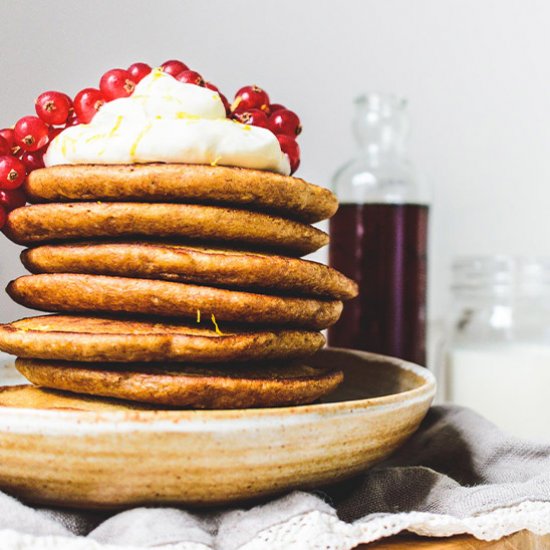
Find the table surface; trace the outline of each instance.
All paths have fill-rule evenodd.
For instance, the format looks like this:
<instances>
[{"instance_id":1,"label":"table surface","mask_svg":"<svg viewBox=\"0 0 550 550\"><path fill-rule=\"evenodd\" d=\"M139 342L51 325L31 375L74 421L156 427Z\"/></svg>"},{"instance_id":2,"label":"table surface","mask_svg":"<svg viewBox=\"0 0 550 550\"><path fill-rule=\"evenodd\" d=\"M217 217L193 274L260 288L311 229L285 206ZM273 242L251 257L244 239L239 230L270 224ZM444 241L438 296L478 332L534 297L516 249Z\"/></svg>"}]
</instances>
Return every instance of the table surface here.
<instances>
[{"instance_id":1,"label":"table surface","mask_svg":"<svg viewBox=\"0 0 550 550\"><path fill-rule=\"evenodd\" d=\"M507 550L541 550L550 548L550 535L539 536L527 531L522 531L495 541L482 541L470 536L456 536L445 539L441 538L430 538L407 535L393 537L374 543L359 546L355 550L460 550L496 550L500 549Z\"/></svg>"}]
</instances>

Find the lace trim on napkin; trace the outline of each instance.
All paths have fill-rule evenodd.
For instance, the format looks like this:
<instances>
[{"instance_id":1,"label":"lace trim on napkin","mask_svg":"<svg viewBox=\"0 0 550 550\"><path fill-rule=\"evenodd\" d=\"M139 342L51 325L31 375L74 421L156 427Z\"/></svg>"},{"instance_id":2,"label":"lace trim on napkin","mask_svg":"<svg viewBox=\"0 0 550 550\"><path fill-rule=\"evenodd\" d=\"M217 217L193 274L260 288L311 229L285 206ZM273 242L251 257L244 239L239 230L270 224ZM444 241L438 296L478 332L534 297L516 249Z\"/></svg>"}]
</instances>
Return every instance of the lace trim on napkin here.
<instances>
[{"instance_id":1,"label":"lace trim on napkin","mask_svg":"<svg viewBox=\"0 0 550 550\"><path fill-rule=\"evenodd\" d=\"M459 518L443 515L415 512L396 514L379 514L350 524L339 520L335 514L318 511L312 511L299 515L261 531L239 549L241 550L305 550L309 549L338 550L349 550L358 545L394 535L405 530L424 536L445 537L461 534L470 534L479 539L495 540L523 529L542 535L550 532L550 503L527 501L512 507L499 509L473 517ZM122 550L140 550L136 547L109 545L104 545L88 538L78 537L74 538L54 536L39 537L23 534L10 530L1 530L0 535L3 550ZM185 542L176 544L157 546L158 550L224 550L225 544L211 546L200 543Z\"/></svg>"}]
</instances>

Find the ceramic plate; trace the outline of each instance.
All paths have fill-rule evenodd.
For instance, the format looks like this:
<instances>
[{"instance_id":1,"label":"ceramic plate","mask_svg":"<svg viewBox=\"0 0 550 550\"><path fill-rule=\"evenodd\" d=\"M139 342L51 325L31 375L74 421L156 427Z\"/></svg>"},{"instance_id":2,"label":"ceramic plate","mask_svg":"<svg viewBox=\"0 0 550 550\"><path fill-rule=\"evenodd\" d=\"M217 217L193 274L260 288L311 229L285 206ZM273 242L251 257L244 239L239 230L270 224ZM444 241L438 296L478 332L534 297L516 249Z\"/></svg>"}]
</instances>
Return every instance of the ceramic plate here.
<instances>
[{"instance_id":1,"label":"ceramic plate","mask_svg":"<svg viewBox=\"0 0 550 550\"><path fill-rule=\"evenodd\" d=\"M143 504L177 504L191 506L226 504L279 493L296 488L306 489L338 481L356 474L391 454L415 431L428 410L435 392L435 381L429 370L395 359L349 350L323 350L308 362L319 365L337 365L345 371L345 381L338 390L322 402L308 406L233 411L117 410L118 405L113 401L80 400L27 388L5 388L0 391L0 488L29 502L76 507L119 507ZM9 366L3 366L0 375L15 380Z\"/></svg>"}]
</instances>

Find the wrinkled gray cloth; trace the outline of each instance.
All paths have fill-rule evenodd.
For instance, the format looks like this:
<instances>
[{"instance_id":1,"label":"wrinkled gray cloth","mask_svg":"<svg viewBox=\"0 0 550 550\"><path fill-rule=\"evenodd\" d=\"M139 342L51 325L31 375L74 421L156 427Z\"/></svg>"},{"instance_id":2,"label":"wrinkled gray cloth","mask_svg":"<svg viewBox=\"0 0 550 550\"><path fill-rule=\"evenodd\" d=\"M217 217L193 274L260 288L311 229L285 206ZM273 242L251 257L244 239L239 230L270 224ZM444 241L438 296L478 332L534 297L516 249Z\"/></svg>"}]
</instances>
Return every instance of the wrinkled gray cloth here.
<instances>
[{"instance_id":1,"label":"wrinkled gray cloth","mask_svg":"<svg viewBox=\"0 0 550 550\"><path fill-rule=\"evenodd\" d=\"M102 543L148 547L187 542L223 550L237 550L261 531L295 516L314 510L333 513L335 509L340 519L349 522L374 514L419 511L463 518L528 501L550 502L550 426L548 444L531 443L507 436L492 424L470 410L452 406L438 406L432 408L416 434L388 460L358 477L344 483L312 493L297 492L254 507L196 513L170 508L140 508L109 515L105 514L46 509L33 509L0 492L0 529L11 529L35 535L85 536Z\"/></svg>"}]
</instances>

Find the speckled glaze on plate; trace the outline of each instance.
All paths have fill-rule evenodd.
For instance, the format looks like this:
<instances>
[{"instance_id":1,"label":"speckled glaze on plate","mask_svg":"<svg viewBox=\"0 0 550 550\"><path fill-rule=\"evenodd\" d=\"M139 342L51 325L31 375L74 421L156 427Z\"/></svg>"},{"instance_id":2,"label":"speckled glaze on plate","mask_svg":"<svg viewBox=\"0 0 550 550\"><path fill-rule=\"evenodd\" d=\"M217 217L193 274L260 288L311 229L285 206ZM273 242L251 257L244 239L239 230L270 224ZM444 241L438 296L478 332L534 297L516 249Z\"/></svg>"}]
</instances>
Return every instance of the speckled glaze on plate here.
<instances>
[{"instance_id":1,"label":"speckled glaze on plate","mask_svg":"<svg viewBox=\"0 0 550 550\"><path fill-rule=\"evenodd\" d=\"M362 352L332 349L319 352L309 363L324 366L337 365L344 370L345 380L341 387L321 403L306 406L232 411L114 410L94 404L94 400L40 404L15 403L6 397L14 391L0 390L0 488L29 502L72 507L114 508L147 504L175 504L187 506L221 505L279 493L296 488L308 489L352 476L391 454L415 431L428 410L435 392L435 379L428 370L400 360Z\"/></svg>"}]
</instances>

